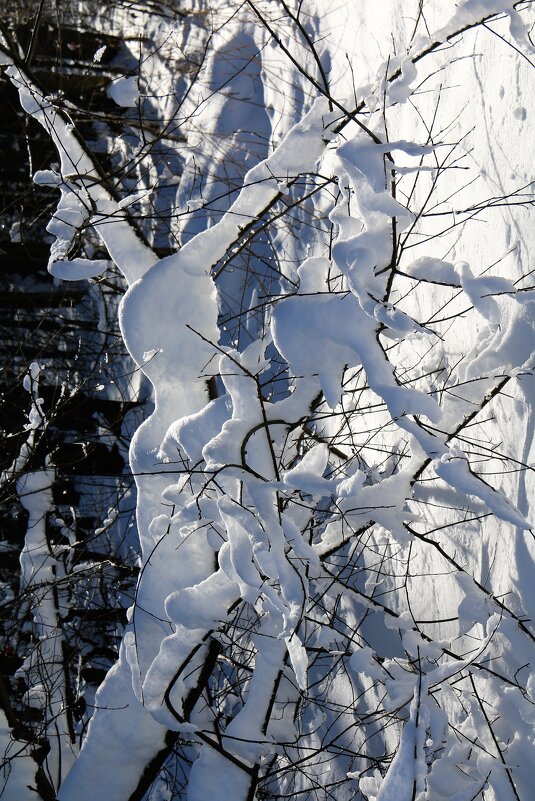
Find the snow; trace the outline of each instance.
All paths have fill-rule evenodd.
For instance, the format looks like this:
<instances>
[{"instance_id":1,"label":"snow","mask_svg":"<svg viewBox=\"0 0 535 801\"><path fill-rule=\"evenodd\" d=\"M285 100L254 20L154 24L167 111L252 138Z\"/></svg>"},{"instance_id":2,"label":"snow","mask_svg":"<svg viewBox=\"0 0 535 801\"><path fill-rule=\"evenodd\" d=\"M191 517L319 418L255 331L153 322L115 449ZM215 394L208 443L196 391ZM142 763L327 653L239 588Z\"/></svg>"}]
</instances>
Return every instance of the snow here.
<instances>
[{"instance_id":1,"label":"snow","mask_svg":"<svg viewBox=\"0 0 535 801\"><path fill-rule=\"evenodd\" d=\"M323 444L318 444L309 450L298 464L293 469L286 471L283 477L283 482L291 487L302 490L303 492L315 495L320 495L331 494L334 489L333 482L326 479L322 478L324 472L327 466L329 456L327 446Z\"/></svg>"},{"instance_id":2,"label":"snow","mask_svg":"<svg viewBox=\"0 0 535 801\"><path fill-rule=\"evenodd\" d=\"M404 267L404 271L409 275L419 280L458 287L461 287L461 280L458 272L455 266L449 262L428 256L424 256L417 259Z\"/></svg>"},{"instance_id":3,"label":"snow","mask_svg":"<svg viewBox=\"0 0 535 801\"><path fill-rule=\"evenodd\" d=\"M60 158L60 180L59 185L54 171L37 171L37 183L58 184L61 191L61 196L57 212L51 221L52 231L58 239L51 251L51 262L65 257L79 226L87 220L90 208L93 214L90 220L107 247L111 257L122 269L128 281L134 281L156 261L156 257L149 247L144 244L106 189L95 177L98 170L75 132L70 118L59 110L49 98L45 97L24 72L9 61L11 65L4 71L18 90L22 108L42 125L51 137Z\"/></svg>"},{"instance_id":4,"label":"snow","mask_svg":"<svg viewBox=\"0 0 535 801\"><path fill-rule=\"evenodd\" d=\"M27 786L34 786L35 780L36 765L32 758L29 747L23 743L15 739L7 720L4 711L0 709L0 752L2 756L2 764L0 768L0 795L6 801L19 801L27 796Z\"/></svg>"},{"instance_id":5,"label":"snow","mask_svg":"<svg viewBox=\"0 0 535 801\"><path fill-rule=\"evenodd\" d=\"M484 501L497 517L508 521L513 525L523 529L529 529L533 527L504 496L472 473L465 455L455 450L442 455L440 459L433 462L433 468L439 477L443 478L450 486L465 493L479 498Z\"/></svg>"},{"instance_id":6,"label":"snow","mask_svg":"<svg viewBox=\"0 0 535 801\"><path fill-rule=\"evenodd\" d=\"M59 787L74 761L76 750L71 738L64 706L66 679L63 666L63 639L58 596L54 591L54 581L57 574L55 555L47 538L46 517L52 506L52 487L55 477L52 468L33 472L23 472L17 482L17 491L21 504L28 513L27 529L20 557L21 569L21 586L27 592L31 591L36 599L34 625L37 642L36 646L19 670L29 689L28 694L32 706L38 706L43 716L45 730L49 733L50 751L46 759L46 765L54 787ZM37 389L40 367L34 363L30 369L31 381L25 385L33 397ZM30 411L29 444L30 451L37 428L45 424L45 419L39 414L39 422L33 420ZM42 399L33 399L32 411L37 403L42 403ZM43 664L47 666L45 672L40 668Z\"/></svg>"},{"instance_id":7,"label":"snow","mask_svg":"<svg viewBox=\"0 0 535 801\"><path fill-rule=\"evenodd\" d=\"M59 801L69 801L73 799L94 798L95 776L106 777L102 786L102 797L111 800L129 796L136 788L139 778L138 772L131 765L144 765L164 743L165 729L156 722L136 698L131 688L131 671L122 649L119 660L108 675L108 680L96 694L95 703L100 715L94 715L90 723L90 731L84 742L79 758L63 783L58 794ZM128 751L122 755L121 746L123 742L128 743Z\"/></svg>"},{"instance_id":8,"label":"snow","mask_svg":"<svg viewBox=\"0 0 535 801\"><path fill-rule=\"evenodd\" d=\"M130 187L118 202L91 178L94 166L62 116L14 64L7 68L26 112L46 127L61 155L61 170L36 172L35 183L59 187L60 199L52 220L51 273L68 281L96 277L109 262L68 257L85 226L94 226L130 285L119 312L126 347L152 385L154 409L131 440L130 461L137 485L142 571L119 661L104 681L80 756L59 790L60 801L90 801L95 763L111 800L127 799L169 730L191 735L197 755L189 776L189 801L224 792L241 801L252 798L255 772L275 759L273 794L305 794L325 782L324 759L341 801L358 791L372 801L466 801L482 794L500 801L511 799L510 771L527 799L533 742L531 609L532 511L534 321L529 256L535 244L522 207L503 202L526 185L532 99L526 63L491 30L530 53L529 14L504 0L425 3L416 22L402 2L333 5L310 0L305 31L317 45L316 55L289 13L274 21L270 4L261 4L288 51L278 48L246 8L215 4L213 41L199 78L184 100L184 168L174 202L177 250L161 259L141 241L129 218L132 204L144 204L154 186ZM24 472L17 485L31 520L22 573L35 582L51 565L42 522L51 504L52 471ZM186 706L214 644L220 649L209 693L219 695L219 681L240 689L229 708L218 710L206 691L188 718ZM341 117L306 79L325 66L336 101L358 109L357 121ZM119 106L142 109L138 76L114 80L107 92ZM46 423L32 370L24 385L33 392L28 431ZM46 592L42 624L56 625ZM326 188L286 208L322 180ZM209 401L208 382L216 376L219 398ZM301 55L305 74L295 69L287 52ZM504 111L498 83L513 96Z\"/></svg>"},{"instance_id":9,"label":"snow","mask_svg":"<svg viewBox=\"0 0 535 801\"><path fill-rule=\"evenodd\" d=\"M510 23L509 28L516 41L520 44L528 47L528 52L532 52L533 48L525 26L519 14L515 8L516 3L512 0L464 0L458 4L457 8L444 27L434 32L432 40L442 42L451 37L456 30L470 27L504 12L509 16Z\"/></svg>"},{"instance_id":10,"label":"snow","mask_svg":"<svg viewBox=\"0 0 535 801\"><path fill-rule=\"evenodd\" d=\"M427 771L423 754L423 747L426 737L425 731L429 721L429 714L424 703L422 687L416 687L410 709L410 716L403 730L398 749L386 774L380 785L375 801L411 801L424 791L424 778Z\"/></svg>"},{"instance_id":11,"label":"snow","mask_svg":"<svg viewBox=\"0 0 535 801\"><path fill-rule=\"evenodd\" d=\"M95 62L100 63L104 54L106 50L106 46L103 45L96 50L94 54L93 59Z\"/></svg>"},{"instance_id":12,"label":"snow","mask_svg":"<svg viewBox=\"0 0 535 801\"><path fill-rule=\"evenodd\" d=\"M107 91L108 96L119 106L128 108L137 106L139 101L139 96L138 79L135 75L131 77L122 77L115 80L108 86Z\"/></svg>"},{"instance_id":13,"label":"snow","mask_svg":"<svg viewBox=\"0 0 535 801\"><path fill-rule=\"evenodd\" d=\"M118 202L118 208L125 208L144 199L148 197L152 194L152 190L150 189L148 190L142 190L129 195L124 198Z\"/></svg>"},{"instance_id":14,"label":"snow","mask_svg":"<svg viewBox=\"0 0 535 801\"><path fill-rule=\"evenodd\" d=\"M91 279L100 275L106 271L110 265L108 260L99 259L95 260L77 258L70 260L54 261L49 267L49 272L56 278L70 281Z\"/></svg>"},{"instance_id":15,"label":"snow","mask_svg":"<svg viewBox=\"0 0 535 801\"><path fill-rule=\"evenodd\" d=\"M230 581L222 570L218 570L206 579L193 587L187 587L182 590L170 594L166 599L165 608L169 619L175 623L191 629L216 627L221 621L221 610L231 606L237 595L237 586Z\"/></svg>"}]
</instances>

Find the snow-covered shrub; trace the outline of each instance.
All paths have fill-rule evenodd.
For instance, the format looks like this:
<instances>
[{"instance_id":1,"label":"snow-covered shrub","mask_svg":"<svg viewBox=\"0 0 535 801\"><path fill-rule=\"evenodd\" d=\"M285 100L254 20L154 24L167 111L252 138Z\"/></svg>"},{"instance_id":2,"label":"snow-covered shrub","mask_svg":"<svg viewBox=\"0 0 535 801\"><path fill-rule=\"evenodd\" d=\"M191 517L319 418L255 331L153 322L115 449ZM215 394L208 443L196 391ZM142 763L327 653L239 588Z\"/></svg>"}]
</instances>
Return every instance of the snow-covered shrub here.
<instances>
[{"instance_id":1,"label":"snow-covered shrub","mask_svg":"<svg viewBox=\"0 0 535 801\"><path fill-rule=\"evenodd\" d=\"M535 694L531 615L533 330L527 210L533 201L528 165L532 4L484 2L355 4L249 2L197 5L187 34L165 15L154 29L145 8L147 32L163 49L138 62L137 98L123 104L125 125L143 129L124 145L138 184L113 186L96 175L95 161L60 103L43 95L5 41L6 72L19 90L23 108L49 131L60 157L58 210L52 227L63 250L50 269L63 278L97 275L103 265L70 259L65 226L92 225L130 285L119 310L124 342L153 387L154 411L132 437L129 462L136 479L142 568L119 659L96 694L95 710L79 755L57 793L60 800L111 799L232 797L459 801L529 799ZM163 256L143 227L148 217L178 243ZM167 47L196 67L178 80L164 71ZM180 177L164 170L176 130ZM159 136L146 138L156 118ZM133 209L145 218L140 231Z\"/></svg>"}]
</instances>

